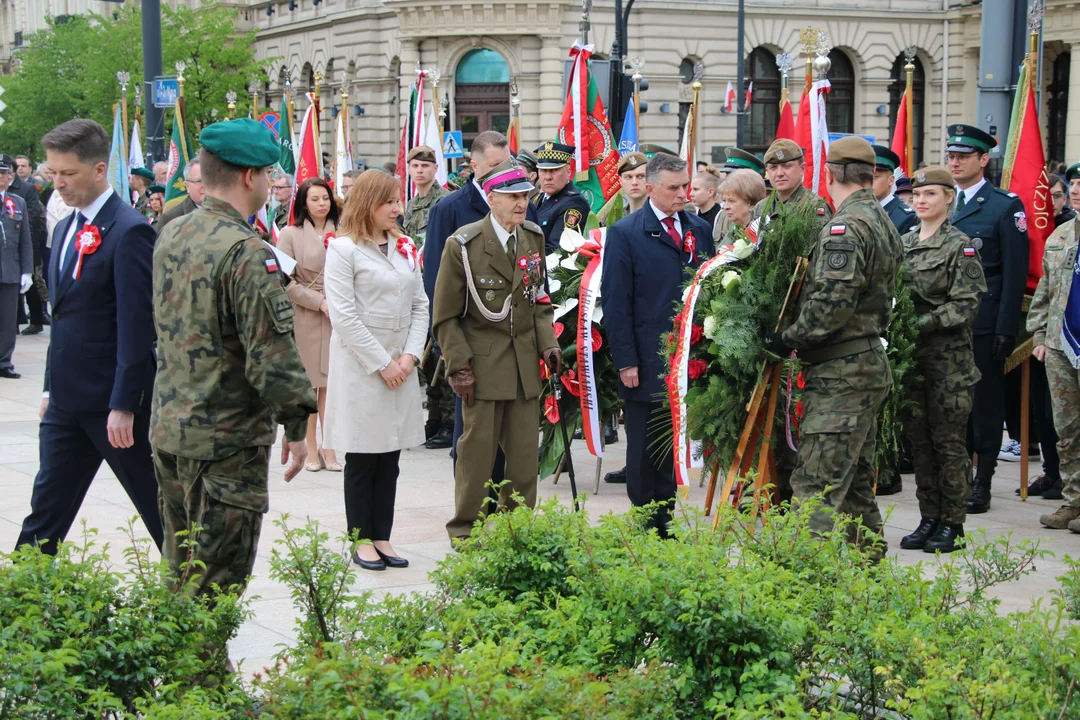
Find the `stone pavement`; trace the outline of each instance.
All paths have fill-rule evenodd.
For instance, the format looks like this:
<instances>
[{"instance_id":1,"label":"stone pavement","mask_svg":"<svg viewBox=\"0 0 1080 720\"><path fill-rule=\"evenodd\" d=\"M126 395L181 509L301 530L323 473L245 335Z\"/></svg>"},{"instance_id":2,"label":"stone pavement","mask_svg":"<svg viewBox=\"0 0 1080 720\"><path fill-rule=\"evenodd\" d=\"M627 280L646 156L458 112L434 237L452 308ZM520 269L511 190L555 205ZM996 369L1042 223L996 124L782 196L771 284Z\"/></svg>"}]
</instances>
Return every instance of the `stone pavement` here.
<instances>
[{"instance_id":1,"label":"stone pavement","mask_svg":"<svg viewBox=\"0 0 1080 720\"><path fill-rule=\"evenodd\" d=\"M248 674L268 664L281 645L291 641L294 615L287 589L270 579L268 559L273 542L282 535L273 522L288 512L291 523L300 524L307 518L318 521L334 538L346 532L341 473L303 473L287 485L276 463L270 477L271 509L265 519L254 577L249 589L253 617L245 623L230 650ZM430 590L427 575L450 550L444 527L453 510L453 479L448 451L429 451L421 448L405 451L402 456L393 541L395 548L412 563L408 569L379 572L357 571L356 587L380 593ZM37 422L49 329L41 336L18 339L14 361L22 380L0 380L0 548L6 551L14 547L23 517L28 512L32 485L38 466ZM1017 539L1037 539L1057 556L1038 563L1037 572L998 590L1005 610L1026 607L1057 587L1056 577L1064 571L1063 555L1080 556L1080 535L1042 529L1037 520L1040 514L1053 511L1059 503L1032 498L1023 504L1013 492L1018 485L1019 463L1001 463L995 485L992 511L972 518L967 529L985 528L991 536L1010 532ZM136 513L108 465L102 467L86 498L71 537L76 538L82 521L99 530L98 541L111 543L112 556L121 563L125 537L119 528ZM937 561L921 552L899 551L899 539L916 526L919 518L912 477L907 476L903 493L882 499L882 508L890 513L886 527L891 553L905 563ZM587 507L593 516L630 507L623 486L601 485L599 495L589 497ZM578 441L574 454L579 490L593 493L595 464ZM549 479L540 483L539 498L557 495L563 502L570 503L570 486L565 476L556 486ZM605 472L622 466L626 444L612 445L603 467ZM701 508L705 492L694 484L688 502ZM136 529L143 536L146 532L137 522ZM1033 476L1039 465L1032 463Z\"/></svg>"}]
</instances>

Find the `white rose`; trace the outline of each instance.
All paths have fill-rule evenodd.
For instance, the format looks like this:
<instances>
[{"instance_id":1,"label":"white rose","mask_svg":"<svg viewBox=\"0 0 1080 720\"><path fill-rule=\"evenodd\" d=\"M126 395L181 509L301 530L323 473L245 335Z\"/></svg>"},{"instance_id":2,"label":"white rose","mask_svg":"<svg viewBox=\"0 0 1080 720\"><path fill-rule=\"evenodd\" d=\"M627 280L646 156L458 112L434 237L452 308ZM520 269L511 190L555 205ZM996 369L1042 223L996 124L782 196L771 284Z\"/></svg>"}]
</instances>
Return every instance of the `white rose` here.
<instances>
[{"instance_id":1,"label":"white rose","mask_svg":"<svg viewBox=\"0 0 1080 720\"><path fill-rule=\"evenodd\" d=\"M681 301L684 305L687 301L691 290L691 285L687 285L682 292Z\"/></svg>"},{"instance_id":2,"label":"white rose","mask_svg":"<svg viewBox=\"0 0 1080 720\"><path fill-rule=\"evenodd\" d=\"M705 337L711 340L715 341L716 339L717 322L714 316L709 315L703 320L703 328Z\"/></svg>"},{"instance_id":3,"label":"white rose","mask_svg":"<svg viewBox=\"0 0 1080 720\"><path fill-rule=\"evenodd\" d=\"M723 274L720 281L722 288L727 289L733 282L738 283L740 275L737 271L729 270Z\"/></svg>"},{"instance_id":4,"label":"white rose","mask_svg":"<svg viewBox=\"0 0 1080 720\"><path fill-rule=\"evenodd\" d=\"M740 238L735 241L731 253L737 258L741 260L750 257L754 251L754 247L745 241L745 239Z\"/></svg>"}]
</instances>

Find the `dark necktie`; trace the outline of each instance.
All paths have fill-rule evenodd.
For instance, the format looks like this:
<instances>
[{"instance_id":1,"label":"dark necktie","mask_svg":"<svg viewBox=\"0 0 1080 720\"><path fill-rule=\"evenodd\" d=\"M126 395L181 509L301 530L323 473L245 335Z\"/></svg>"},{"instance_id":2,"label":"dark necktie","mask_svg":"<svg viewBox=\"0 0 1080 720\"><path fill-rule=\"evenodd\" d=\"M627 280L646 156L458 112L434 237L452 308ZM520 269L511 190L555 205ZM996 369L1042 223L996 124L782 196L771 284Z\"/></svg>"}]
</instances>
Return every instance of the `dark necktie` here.
<instances>
[{"instance_id":1,"label":"dark necktie","mask_svg":"<svg viewBox=\"0 0 1080 720\"><path fill-rule=\"evenodd\" d=\"M962 211L966 203L966 192L960 189L959 196L957 202L956 214Z\"/></svg>"},{"instance_id":2,"label":"dark necktie","mask_svg":"<svg viewBox=\"0 0 1080 720\"><path fill-rule=\"evenodd\" d=\"M77 253L78 245L78 236L86 223L86 218L77 211L74 218L73 222L75 226L75 230L69 243L62 259L61 271L61 275L65 272L70 269L72 261Z\"/></svg>"},{"instance_id":3,"label":"dark necktie","mask_svg":"<svg viewBox=\"0 0 1080 720\"><path fill-rule=\"evenodd\" d=\"M675 227L675 217L667 217L662 219L662 221L669 235L673 241L677 249L682 250L682 239Z\"/></svg>"},{"instance_id":4,"label":"dark necktie","mask_svg":"<svg viewBox=\"0 0 1080 720\"><path fill-rule=\"evenodd\" d=\"M506 246L506 252L507 256L510 261L512 266L516 266L517 261L516 244L516 237L512 233L508 238Z\"/></svg>"}]
</instances>

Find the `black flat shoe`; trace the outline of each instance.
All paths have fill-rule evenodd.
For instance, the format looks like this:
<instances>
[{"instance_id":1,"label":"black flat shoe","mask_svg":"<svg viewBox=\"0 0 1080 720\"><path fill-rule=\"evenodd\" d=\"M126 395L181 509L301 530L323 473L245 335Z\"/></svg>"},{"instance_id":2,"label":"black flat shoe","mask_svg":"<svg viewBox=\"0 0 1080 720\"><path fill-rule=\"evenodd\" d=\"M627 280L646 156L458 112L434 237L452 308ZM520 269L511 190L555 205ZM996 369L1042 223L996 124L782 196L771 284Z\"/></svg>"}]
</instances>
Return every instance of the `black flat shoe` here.
<instances>
[{"instance_id":1,"label":"black flat shoe","mask_svg":"<svg viewBox=\"0 0 1080 720\"><path fill-rule=\"evenodd\" d=\"M903 549L912 549L919 550L924 549L927 542L937 531L939 524L937 519L922 517L919 525L911 534L904 536L901 540L900 547Z\"/></svg>"},{"instance_id":2,"label":"black flat shoe","mask_svg":"<svg viewBox=\"0 0 1080 720\"><path fill-rule=\"evenodd\" d=\"M430 449L446 449L451 447L453 443L453 432L452 428L442 427L425 442L425 448Z\"/></svg>"},{"instance_id":3,"label":"black flat shoe","mask_svg":"<svg viewBox=\"0 0 1080 720\"><path fill-rule=\"evenodd\" d=\"M16 372L11 368L6 368L4 369L0 369L0 378L13 379L17 379L22 378L20 374Z\"/></svg>"},{"instance_id":4,"label":"black flat shoe","mask_svg":"<svg viewBox=\"0 0 1080 720\"><path fill-rule=\"evenodd\" d=\"M378 554L382 560L385 566L393 568L405 568L409 566L409 562L407 559L397 556L393 556L387 555L375 548Z\"/></svg>"},{"instance_id":5,"label":"black flat shoe","mask_svg":"<svg viewBox=\"0 0 1080 720\"><path fill-rule=\"evenodd\" d=\"M605 475L604 480L605 483L618 484L626 484L626 472L625 467L619 470L610 472Z\"/></svg>"},{"instance_id":6,"label":"black flat shoe","mask_svg":"<svg viewBox=\"0 0 1080 720\"><path fill-rule=\"evenodd\" d=\"M38 325L32 324L29 325L21 331L20 335L25 336L30 336L39 334L43 332L43 325Z\"/></svg>"},{"instance_id":7,"label":"black flat shoe","mask_svg":"<svg viewBox=\"0 0 1080 720\"><path fill-rule=\"evenodd\" d=\"M363 559L354 551L352 558L353 562L365 570L378 571L383 571L386 569L386 565L382 559L375 561L368 561Z\"/></svg>"}]
</instances>

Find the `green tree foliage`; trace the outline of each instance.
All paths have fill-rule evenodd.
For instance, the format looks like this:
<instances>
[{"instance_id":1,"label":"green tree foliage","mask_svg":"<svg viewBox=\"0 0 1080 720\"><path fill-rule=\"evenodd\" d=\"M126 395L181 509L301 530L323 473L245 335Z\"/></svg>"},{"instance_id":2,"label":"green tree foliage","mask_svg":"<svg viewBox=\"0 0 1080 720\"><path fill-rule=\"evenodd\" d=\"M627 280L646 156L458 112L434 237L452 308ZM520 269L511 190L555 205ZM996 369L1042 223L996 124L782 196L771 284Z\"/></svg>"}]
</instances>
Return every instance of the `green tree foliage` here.
<instances>
[{"instance_id":1,"label":"green tree foliage","mask_svg":"<svg viewBox=\"0 0 1080 720\"><path fill-rule=\"evenodd\" d=\"M129 118L134 118L134 87L142 81L142 46L140 7L124 4L111 15L72 16L60 24L51 19L49 28L29 37L29 47L18 52L18 67L13 76L5 79L6 122L0 129L0 148L11 154L22 153L40 161L45 158L39 144L41 136L57 125L75 117L91 118L111 129L114 105L121 100L116 74L119 70L130 73ZM182 4L174 9L163 3L162 12L163 73L173 75L176 61L185 62L185 104L190 133L197 137L198 130L216 119L227 118L226 91L237 92L237 117L248 115L251 102L247 89L253 77L266 78L265 64L255 60L255 33L238 33L235 29L236 9L207 4L196 11ZM166 111L165 134L172 123L171 111ZM149 102L148 93L144 92L144 102Z\"/></svg>"}]
</instances>

